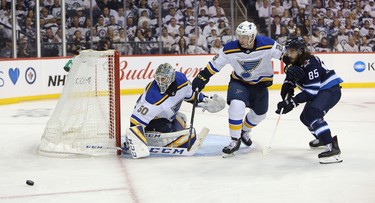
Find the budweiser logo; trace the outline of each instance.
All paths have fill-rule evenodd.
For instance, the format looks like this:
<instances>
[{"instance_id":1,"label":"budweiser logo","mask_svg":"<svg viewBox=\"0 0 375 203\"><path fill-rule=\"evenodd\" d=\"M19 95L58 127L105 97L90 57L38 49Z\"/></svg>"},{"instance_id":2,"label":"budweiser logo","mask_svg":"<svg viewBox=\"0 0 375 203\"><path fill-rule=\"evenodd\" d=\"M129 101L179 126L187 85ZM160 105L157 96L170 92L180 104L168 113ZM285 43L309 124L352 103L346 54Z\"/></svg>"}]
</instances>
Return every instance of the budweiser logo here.
<instances>
[{"instance_id":1,"label":"budweiser logo","mask_svg":"<svg viewBox=\"0 0 375 203\"><path fill-rule=\"evenodd\" d=\"M145 65L133 64L131 64L126 60L120 62L120 80L150 80L154 78L154 72L158 66L159 64L150 61L145 63ZM175 69L175 70L183 73L186 75L188 79L192 79L197 75L199 71L203 69L205 67L185 67L183 66L178 63L172 64L171 62L171 64Z\"/></svg>"}]
</instances>

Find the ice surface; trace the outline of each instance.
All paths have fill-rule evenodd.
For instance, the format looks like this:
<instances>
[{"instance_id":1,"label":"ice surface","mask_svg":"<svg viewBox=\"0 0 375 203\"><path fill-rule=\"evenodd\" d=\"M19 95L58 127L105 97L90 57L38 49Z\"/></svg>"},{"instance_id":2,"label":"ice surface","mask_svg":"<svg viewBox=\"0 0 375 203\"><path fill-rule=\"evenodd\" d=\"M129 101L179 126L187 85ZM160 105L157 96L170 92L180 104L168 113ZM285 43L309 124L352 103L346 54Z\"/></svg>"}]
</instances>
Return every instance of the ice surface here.
<instances>
[{"instance_id":1,"label":"ice surface","mask_svg":"<svg viewBox=\"0 0 375 203\"><path fill-rule=\"evenodd\" d=\"M375 202L375 135L374 131L375 117L375 89L343 89L343 95L339 104L327 114L326 119L333 134L337 134L342 152L343 164L320 165L317 156L323 150L310 150L307 143L313 138L299 120L300 106L288 114L282 116L272 147L270 156L266 159L262 156L262 149L267 146L276 123L277 116L274 112L279 98L278 91L270 91L270 106L267 118L252 131L254 145L249 148L243 146L235 157L223 159L221 155L221 149L229 143L227 117L227 109L215 114L197 110L195 120L197 132L204 126L211 130L201 149L192 157L166 157L156 156L135 160L113 156L89 158L85 157L75 158L58 158L42 156L36 150L46 123L56 104L56 100L28 102L11 105L0 106L0 202L58 202L133 202L137 203L160 202L257 202L296 202L300 203L335 202L366 203ZM122 115L123 132L129 123L129 117L138 95L122 96ZM182 105L181 110L189 118L192 105L186 103ZM28 186L25 182L29 179L35 182L35 186ZM216 92L225 98L226 92Z\"/></svg>"}]
</instances>

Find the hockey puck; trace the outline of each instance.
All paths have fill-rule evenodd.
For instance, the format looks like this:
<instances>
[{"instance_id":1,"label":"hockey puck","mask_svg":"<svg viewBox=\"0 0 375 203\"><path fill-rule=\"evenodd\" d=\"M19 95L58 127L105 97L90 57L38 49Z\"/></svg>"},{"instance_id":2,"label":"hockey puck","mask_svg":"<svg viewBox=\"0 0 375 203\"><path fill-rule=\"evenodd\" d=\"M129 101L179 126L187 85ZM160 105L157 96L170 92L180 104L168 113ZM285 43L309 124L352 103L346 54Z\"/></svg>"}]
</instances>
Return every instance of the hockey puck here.
<instances>
[{"instance_id":1,"label":"hockey puck","mask_svg":"<svg viewBox=\"0 0 375 203\"><path fill-rule=\"evenodd\" d=\"M33 186L34 184L35 183L31 180L27 180L26 183L28 185Z\"/></svg>"}]
</instances>

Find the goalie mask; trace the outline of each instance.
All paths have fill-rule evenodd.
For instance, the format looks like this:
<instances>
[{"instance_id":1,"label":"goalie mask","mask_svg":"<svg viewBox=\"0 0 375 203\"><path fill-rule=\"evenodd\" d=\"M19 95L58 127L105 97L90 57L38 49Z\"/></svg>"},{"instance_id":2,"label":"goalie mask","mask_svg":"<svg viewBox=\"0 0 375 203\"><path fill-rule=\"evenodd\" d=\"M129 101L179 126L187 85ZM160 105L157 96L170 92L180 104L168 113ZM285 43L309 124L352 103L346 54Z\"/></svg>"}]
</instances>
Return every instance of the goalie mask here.
<instances>
[{"instance_id":1,"label":"goalie mask","mask_svg":"<svg viewBox=\"0 0 375 203\"><path fill-rule=\"evenodd\" d=\"M160 64L155 73L155 81L156 81L159 88L159 92L162 94L164 94L167 90L170 85L174 82L175 78L175 71L171 65L167 63L163 63L165 64Z\"/></svg>"}]
</instances>

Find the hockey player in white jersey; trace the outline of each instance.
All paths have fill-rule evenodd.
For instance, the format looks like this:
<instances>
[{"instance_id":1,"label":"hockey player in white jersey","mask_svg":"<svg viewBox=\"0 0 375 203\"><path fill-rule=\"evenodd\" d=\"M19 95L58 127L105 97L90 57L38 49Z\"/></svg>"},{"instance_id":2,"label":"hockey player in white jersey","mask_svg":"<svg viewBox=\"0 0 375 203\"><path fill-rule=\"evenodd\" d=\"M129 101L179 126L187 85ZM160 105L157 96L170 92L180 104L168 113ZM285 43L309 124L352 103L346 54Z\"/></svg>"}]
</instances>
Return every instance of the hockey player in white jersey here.
<instances>
[{"instance_id":1,"label":"hockey player in white jersey","mask_svg":"<svg viewBox=\"0 0 375 203\"><path fill-rule=\"evenodd\" d=\"M160 133L168 133L186 130L186 116L182 113L179 110L183 101L193 102L195 98L190 82L183 73L175 71L171 65L167 63L159 65L155 73L155 79L147 85L144 91L138 100L130 119L131 126L143 126L145 132L157 132L160 136ZM187 148L188 134L179 135L179 136L166 139L156 137L159 139L153 139L153 137L146 137L149 146L156 146L180 148ZM225 100L216 94L210 97L205 96L203 93L199 93L197 98L198 106L212 113L222 110L225 106ZM191 138L191 146L196 141L195 132Z\"/></svg>"},{"instance_id":2,"label":"hockey player in white jersey","mask_svg":"<svg viewBox=\"0 0 375 203\"><path fill-rule=\"evenodd\" d=\"M280 59L284 50L283 46L268 37L258 35L255 24L245 21L238 25L236 32L238 40L228 42L224 46L212 60L208 62L206 68L201 71L193 81L192 85L194 89L202 90L209 81L210 77L221 70L225 65L230 64L233 69L228 87L227 98L227 102L229 105L229 122L230 134L232 142L223 149L223 157L232 156L240 147L242 141L245 145L250 146L252 142L250 135L251 129L265 119L269 101L268 87L272 85L273 77L273 70L271 62L271 58ZM251 108L245 116L246 107Z\"/></svg>"}]
</instances>

